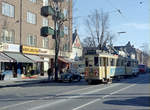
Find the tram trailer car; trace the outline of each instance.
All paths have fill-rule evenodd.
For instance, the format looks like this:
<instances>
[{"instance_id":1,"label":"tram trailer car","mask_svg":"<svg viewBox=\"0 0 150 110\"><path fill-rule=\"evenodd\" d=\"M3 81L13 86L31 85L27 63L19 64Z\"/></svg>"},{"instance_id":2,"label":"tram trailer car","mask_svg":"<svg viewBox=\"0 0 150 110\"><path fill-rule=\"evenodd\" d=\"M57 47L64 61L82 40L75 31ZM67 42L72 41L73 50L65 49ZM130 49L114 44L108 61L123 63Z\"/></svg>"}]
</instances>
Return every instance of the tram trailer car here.
<instances>
[{"instance_id":1,"label":"tram trailer car","mask_svg":"<svg viewBox=\"0 0 150 110\"><path fill-rule=\"evenodd\" d=\"M133 63L133 64L130 62L137 62L133 60L133 61L120 56L106 53L99 52L101 53L94 52L94 54L91 54L91 51L90 54L86 54L85 57L85 80L90 84L94 82L95 81L108 82L112 80L112 78L117 78L123 76L127 76L136 75L137 73L138 67L137 69L136 63ZM127 65L127 62L131 63ZM134 66L132 65L134 64Z\"/></svg>"}]
</instances>

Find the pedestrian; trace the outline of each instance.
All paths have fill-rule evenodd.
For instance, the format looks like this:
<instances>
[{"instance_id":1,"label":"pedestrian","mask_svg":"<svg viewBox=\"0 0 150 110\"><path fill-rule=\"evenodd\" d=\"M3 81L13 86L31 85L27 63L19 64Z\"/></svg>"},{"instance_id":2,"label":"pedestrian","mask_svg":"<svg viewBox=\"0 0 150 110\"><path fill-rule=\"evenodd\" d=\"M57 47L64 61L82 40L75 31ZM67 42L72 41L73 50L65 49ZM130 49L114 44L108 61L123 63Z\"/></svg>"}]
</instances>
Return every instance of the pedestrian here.
<instances>
[{"instance_id":1,"label":"pedestrian","mask_svg":"<svg viewBox=\"0 0 150 110\"><path fill-rule=\"evenodd\" d=\"M51 68L49 68L47 72L48 76L48 80L52 80L53 78L53 69Z\"/></svg>"}]
</instances>

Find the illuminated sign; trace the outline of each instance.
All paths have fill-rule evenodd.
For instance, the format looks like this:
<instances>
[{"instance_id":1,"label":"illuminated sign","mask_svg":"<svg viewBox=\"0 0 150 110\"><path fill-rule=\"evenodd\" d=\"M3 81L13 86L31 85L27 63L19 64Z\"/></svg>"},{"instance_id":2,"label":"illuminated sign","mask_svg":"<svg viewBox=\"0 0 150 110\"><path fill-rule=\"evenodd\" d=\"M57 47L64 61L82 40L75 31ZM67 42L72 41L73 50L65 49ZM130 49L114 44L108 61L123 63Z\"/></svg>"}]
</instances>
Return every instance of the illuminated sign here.
<instances>
[{"instance_id":1,"label":"illuminated sign","mask_svg":"<svg viewBox=\"0 0 150 110\"><path fill-rule=\"evenodd\" d=\"M20 52L20 46L16 44L12 44L2 43L4 44L0 45L0 51L13 52Z\"/></svg>"},{"instance_id":2,"label":"illuminated sign","mask_svg":"<svg viewBox=\"0 0 150 110\"><path fill-rule=\"evenodd\" d=\"M35 54L39 54L39 48L37 48L26 46L22 46L22 53Z\"/></svg>"},{"instance_id":3,"label":"illuminated sign","mask_svg":"<svg viewBox=\"0 0 150 110\"><path fill-rule=\"evenodd\" d=\"M32 54L45 55L50 55L50 50L46 49L38 48L26 46L22 46L22 52L28 54Z\"/></svg>"}]
</instances>

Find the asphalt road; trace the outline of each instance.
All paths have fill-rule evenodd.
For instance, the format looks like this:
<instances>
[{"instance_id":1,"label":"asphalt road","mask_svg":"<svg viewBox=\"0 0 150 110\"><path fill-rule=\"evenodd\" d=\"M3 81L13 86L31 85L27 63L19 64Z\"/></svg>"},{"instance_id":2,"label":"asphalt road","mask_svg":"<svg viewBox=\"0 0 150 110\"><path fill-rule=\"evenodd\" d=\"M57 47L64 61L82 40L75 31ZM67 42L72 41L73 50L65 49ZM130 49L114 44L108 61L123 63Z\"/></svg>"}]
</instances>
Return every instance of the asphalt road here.
<instances>
[{"instance_id":1,"label":"asphalt road","mask_svg":"<svg viewBox=\"0 0 150 110\"><path fill-rule=\"evenodd\" d=\"M121 81L118 81L111 84L107 84L89 85L83 80L81 82L63 83L42 83L32 84L17 86L2 88L0 90L0 110L150 110L150 74L144 74L137 77L126 79L121 79Z\"/></svg>"}]
</instances>

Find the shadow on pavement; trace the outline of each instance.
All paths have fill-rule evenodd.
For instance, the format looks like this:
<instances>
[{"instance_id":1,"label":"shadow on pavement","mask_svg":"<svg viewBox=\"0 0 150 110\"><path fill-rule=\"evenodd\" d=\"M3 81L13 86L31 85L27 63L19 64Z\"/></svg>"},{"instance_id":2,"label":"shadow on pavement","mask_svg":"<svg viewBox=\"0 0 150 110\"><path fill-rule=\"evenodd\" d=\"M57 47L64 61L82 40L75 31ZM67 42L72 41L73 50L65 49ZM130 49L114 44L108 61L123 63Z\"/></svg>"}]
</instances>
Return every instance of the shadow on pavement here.
<instances>
[{"instance_id":1,"label":"shadow on pavement","mask_svg":"<svg viewBox=\"0 0 150 110\"><path fill-rule=\"evenodd\" d=\"M79 81L81 82L77 82L75 81L70 83L68 82L57 82L45 80L37 80L35 81L16 81L16 82L12 84L8 84L0 85L0 88L17 87L41 87L56 86L82 86L89 85L83 80Z\"/></svg>"},{"instance_id":2,"label":"shadow on pavement","mask_svg":"<svg viewBox=\"0 0 150 110\"><path fill-rule=\"evenodd\" d=\"M83 79L79 82L74 81L70 83L68 82L59 82L49 81L46 79L44 80L35 80L19 81L14 81L16 82L12 84L8 84L0 85L0 88L13 87L39 87L43 86L41 87L45 86L43 87L54 86L83 86L88 85L87 82L86 83L84 79ZM119 81L113 80L113 83L125 83L136 84L134 83L139 84L149 84L150 82L150 74L142 74L141 76L141 74L137 77L129 77L126 79L120 79Z\"/></svg>"},{"instance_id":3,"label":"shadow on pavement","mask_svg":"<svg viewBox=\"0 0 150 110\"><path fill-rule=\"evenodd\" d=\"M150 107L150 96L143 96L139 97L133 98L132 99L118 100L112 100L104 101L103 103L105 104L118 105L134 106L141 106L146 107Z\"/></svg>"}]
</instances>

